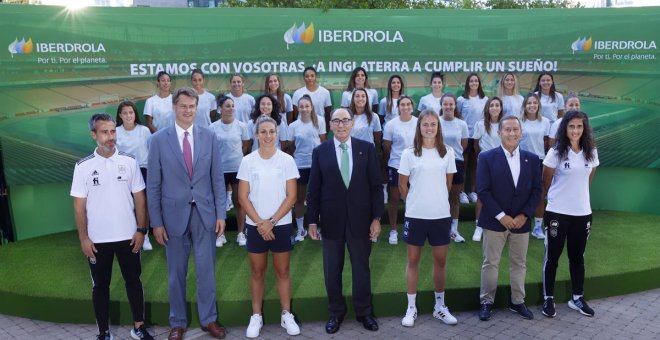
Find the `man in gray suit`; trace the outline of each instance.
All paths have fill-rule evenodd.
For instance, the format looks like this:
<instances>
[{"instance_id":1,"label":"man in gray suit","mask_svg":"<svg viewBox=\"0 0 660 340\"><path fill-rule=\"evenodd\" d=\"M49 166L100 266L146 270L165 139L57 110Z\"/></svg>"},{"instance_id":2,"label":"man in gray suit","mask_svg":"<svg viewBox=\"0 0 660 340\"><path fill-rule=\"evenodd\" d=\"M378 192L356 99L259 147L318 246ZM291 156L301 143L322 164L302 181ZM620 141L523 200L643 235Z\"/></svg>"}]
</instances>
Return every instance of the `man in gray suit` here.
<instances>
[{"instance_id":1,"label":"man in gray suit","mask_svg":"<svg viewBox=\"0 0 660 340\"><path fill-rule=\"evenodd\" d=\"M226 196L223 172L221 168L220 152L213 131L194 124L198 99L196 92L189 87L176 90L172 97L175 116L175 124L157 132L151 138L149 155L147 185L148 207L154 236L159 244L166 246L170 311L169 319L171 328L168 339L182 339L187 326L186 305L186 278L191 247L195 263L198 289L197 300L199 319L203 329L215 338L225 338L225 328L217 323L217 313L214 270L215 264L215 236L224 233L226 212Z\"/></svg>"}]
</instances>

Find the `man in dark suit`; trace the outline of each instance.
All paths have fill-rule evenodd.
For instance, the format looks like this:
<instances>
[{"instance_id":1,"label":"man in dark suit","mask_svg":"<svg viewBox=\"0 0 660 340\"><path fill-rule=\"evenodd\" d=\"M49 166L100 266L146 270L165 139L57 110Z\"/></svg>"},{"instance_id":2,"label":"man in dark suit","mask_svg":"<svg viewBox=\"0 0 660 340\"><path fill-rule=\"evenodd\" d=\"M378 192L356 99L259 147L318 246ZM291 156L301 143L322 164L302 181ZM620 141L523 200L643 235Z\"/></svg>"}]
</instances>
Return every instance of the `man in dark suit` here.
<instances>
[{"instance_id":1,"label":"man in dark suit","mask_svg":"<svg viewBox=\"0 0 660 340\"><path fill-rule=\"evenodd\" d=\"M226 212L226 194L218 144L214 132L204 127L194 125L198 99L196 92L188 87L176 90L172 97L176 123L158 131L151 138L148 163L147 196L150 219L157 242L166 247L171 330L168 339L175 340L182 339L187 326L186 303L186 279L189 257L192 247L197 277L197 306L202 329L215 338L225 338L225 329L217 323L215 280L215 236L224 233Z\"/></svg>"},{"instance_id":2,"label":"man in dark suit","mask_svg":"<svg viewBox=\"0 0 660 340\"><path fill-rule=\"evenodd\" d=\"M526 271L526 257L529 239L530 223L542 194L541 162L535 154L520 149L519 144L522 133L520 120L513 115L502 119L499 125L498 133L501 139L501 146L479 154L477 166L477 190L478 196L483 205L479 218L479 224L484 229L483 240L484 259L481 272L480 305L479 317L483 322L490 319L497 286L499 262L504 244L509 242L511 300L508 308L526 319L533 319L533 314L524 304L525 291L524 286Z\"/></svg>"},{"instance_id":3,"label":"man in dark suit","mask_svg":"<svg viewBox=\"0 0 660 340\"><path fill-rule=\"evenodd\" d=\"M351 113L344 109L338 109L331 116L330 125L335 137L315 148L312 155L312 163L307 200L307 216L310 236L316 240L322 238L318 227L319 219L322 229L325 285L327 290L330 318L326 325L326 332L331 334L337 332L346 313L347 308L342 292L342 276L345 248L348 247L352 269L353 288L352 293L353 303L357 319L367 330L378 331L377 321L373 318L369 260L372 244L378 237L381 231L380 219L384 209L381 171L373 144L349 136L353 125Z\"/></svg>"}]
</instances>

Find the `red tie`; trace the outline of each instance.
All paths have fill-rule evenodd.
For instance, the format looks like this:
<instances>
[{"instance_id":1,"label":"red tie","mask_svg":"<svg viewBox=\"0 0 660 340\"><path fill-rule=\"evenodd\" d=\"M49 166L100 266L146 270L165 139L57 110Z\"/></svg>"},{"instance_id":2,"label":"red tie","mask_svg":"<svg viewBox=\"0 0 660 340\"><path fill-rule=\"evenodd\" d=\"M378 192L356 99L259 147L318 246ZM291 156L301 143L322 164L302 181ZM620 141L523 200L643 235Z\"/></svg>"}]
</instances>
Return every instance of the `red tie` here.
<instances>
[{"instance_id":1,"label":"red tie","mask_svg":"<svg viewBox=\"0 0 660 340\"><path fill-rule=\"evenodd\" d=\"M183 156L184 160L188 173L189 177L193 178L192 177L192 170L193 172L192 163L192 153L191 146L188 140L188 135L190 134L186 131L184 132L183 147Z\"/></svg>"}]
</instances>

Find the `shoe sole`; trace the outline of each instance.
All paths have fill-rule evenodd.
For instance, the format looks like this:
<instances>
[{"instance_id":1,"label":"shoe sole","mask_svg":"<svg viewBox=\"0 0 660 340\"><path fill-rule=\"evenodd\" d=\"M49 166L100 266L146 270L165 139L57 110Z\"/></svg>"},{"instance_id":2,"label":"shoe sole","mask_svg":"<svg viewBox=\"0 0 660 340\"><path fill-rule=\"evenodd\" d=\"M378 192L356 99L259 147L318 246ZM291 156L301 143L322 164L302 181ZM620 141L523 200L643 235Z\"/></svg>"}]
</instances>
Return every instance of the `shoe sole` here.
<instances>
[{"instance_id":1,"label":"shoe sole","mask_svg":"<svg viewBox=\"0 0 660 340\"><path fill-rule=\"evenodd\" d=\"M434 318L439 320L448 325L455 325L459 322L458 321L454 322L449 322L440 317L433 315Z\"/></svg>"},{"instance_id":2,"label":"shoe sole","mask_svg":"<svg viewBox=\"0 0 660 340\"><path fill-rule=\"evenodd\" d=\"M544 315L546 317L550 318L554 318L556 316L556 312L552 315L547 314L543 311L542 310L542 315Z\"/></svg>"},{"instance_id":3,"label":"shoe sole","mask_svg":"<svg viewBox=\"0 0 660 340\"><path fill-rule=\"evenodd\" d=\"M300 335L301 333L301 332L299 329L298 332L291 332L284 326L286 325L281 324L282 328L284 328L286 330L287 334L293 336Z\"/></svg>"},{"instance_id":4,"label":"shoe sole","mask_svg":"<svg viewBox=\"0 0 660 340\"><path fill-rule=\"evenodd\" d=\"M401 321L402 326L407 327L413 327L414 325L414 320L412 323L408 324L407 324L402 321L402 323Z\"/></svg>"},{"instance_id":5,"label":"shoe sole","mask_svg":"<svg viewBox=\"0 0 660 340\"><path fill-rule=\"evenodd\" d=\"M592 317L593 317L595 313L593 314L589 314L584 312L574 304L573 305L572 301L569 301L568 304L569 308L570 308L577 311L581 314L585 316Z\"/></svg>"},{"instance_id":6,"label":"shoe sole","mask_svg":"<svg viewBox=\"0 0 660 340\"><path fill-rule=\"evenodd\" d=\"M524 316L517 311L511 308L509 308L510 311L517 314L518 315L522 318L528 320L533 320L533 315L531 318Z\"/></svg>"}]
</instances>

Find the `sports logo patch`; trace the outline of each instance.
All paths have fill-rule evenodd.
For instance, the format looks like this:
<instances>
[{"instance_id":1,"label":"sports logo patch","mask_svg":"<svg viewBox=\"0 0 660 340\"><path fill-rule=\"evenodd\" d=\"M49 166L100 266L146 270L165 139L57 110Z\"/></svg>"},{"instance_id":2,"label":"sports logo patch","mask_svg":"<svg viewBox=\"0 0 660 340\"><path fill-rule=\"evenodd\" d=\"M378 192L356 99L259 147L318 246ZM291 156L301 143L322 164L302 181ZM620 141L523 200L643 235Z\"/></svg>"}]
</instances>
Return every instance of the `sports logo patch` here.
<instances>
[{"instance_id":1,"label":"sports logo patch","mask_svg":"<svg viewBox=\"0 0 660 340\"><path fill-rule=\"evenodd\" d=\"M551 220L550 222L549 235L552 237L557 237L558 232L558 228L559 224L557 220Z\"/></svg>"}]
</instances>

